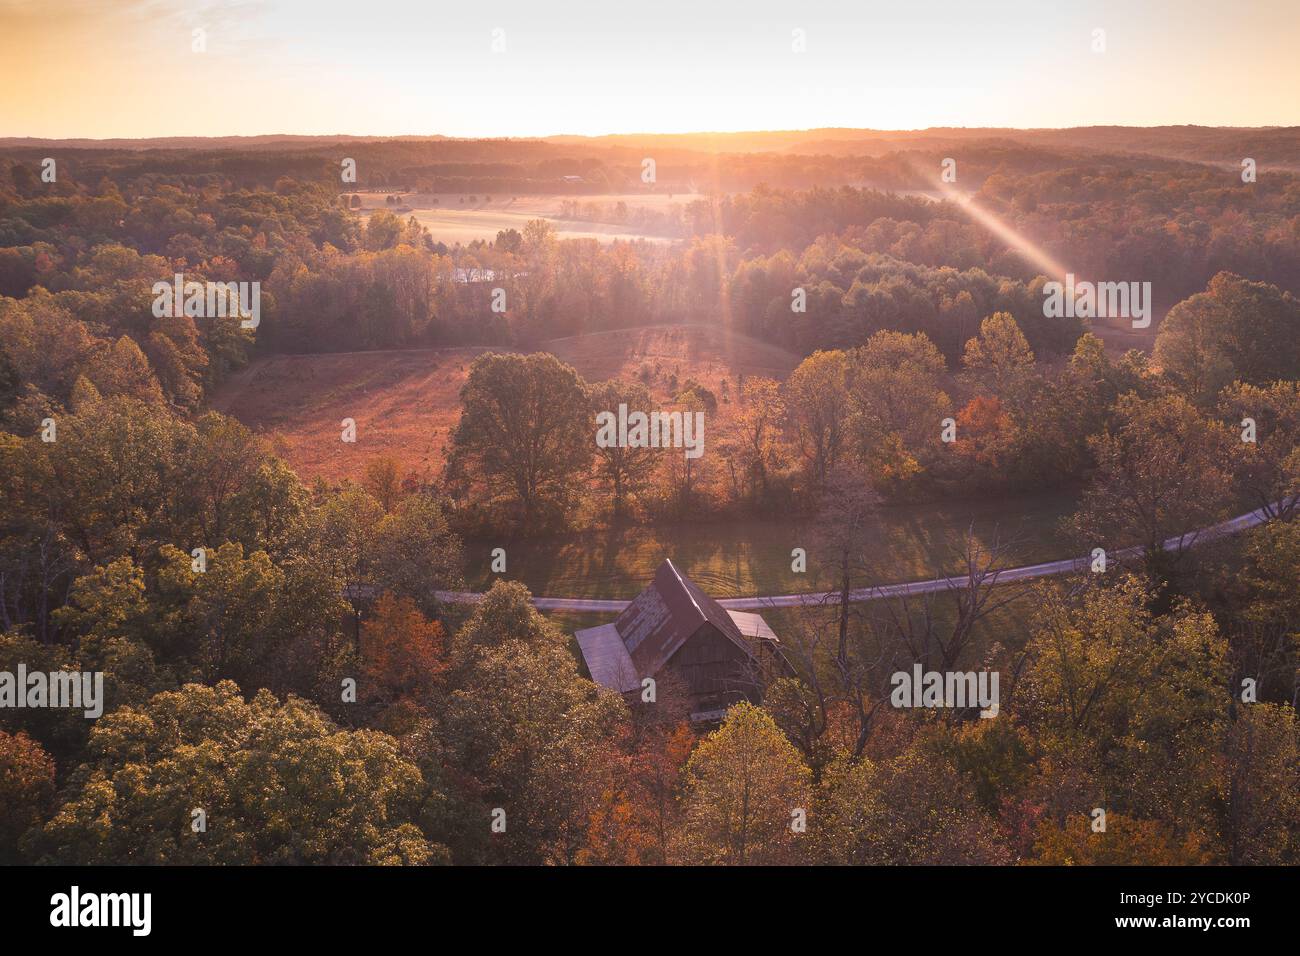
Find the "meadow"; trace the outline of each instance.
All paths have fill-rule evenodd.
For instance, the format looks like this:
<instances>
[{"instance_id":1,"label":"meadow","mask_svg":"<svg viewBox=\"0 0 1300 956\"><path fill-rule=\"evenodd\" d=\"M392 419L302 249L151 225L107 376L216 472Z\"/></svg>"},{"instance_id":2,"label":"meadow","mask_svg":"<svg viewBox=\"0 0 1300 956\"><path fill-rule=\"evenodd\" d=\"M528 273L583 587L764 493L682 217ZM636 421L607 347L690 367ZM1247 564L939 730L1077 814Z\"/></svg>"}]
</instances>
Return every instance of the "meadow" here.
<instances>
[{"instance_id":1,"label":"meadow","mask_svg":"<svg viewBox=\"0 0 1300 956\"><path fill-rule=\"evenodd\" d=\"M675 237L639 229L634 225L567 217L562 210L563 202L575 202L581 207L591 204L614 207L622 203L630 215L641 209L663 212L675 206L680 207L703 197L698 193L621 193L502 196L472 195L457 193L411 193L402 196L403 207L398 210L404 216L412 216L427 230L435 242L467 245L476 240L493 241L499 231L514 229L522 233L528 221L539 218L549 221L562 239L595 239L602 242L642 240L665 243ZM385 202L387 194L362 192L362 212L393 208Z\"/></svg>"}]
</instances>

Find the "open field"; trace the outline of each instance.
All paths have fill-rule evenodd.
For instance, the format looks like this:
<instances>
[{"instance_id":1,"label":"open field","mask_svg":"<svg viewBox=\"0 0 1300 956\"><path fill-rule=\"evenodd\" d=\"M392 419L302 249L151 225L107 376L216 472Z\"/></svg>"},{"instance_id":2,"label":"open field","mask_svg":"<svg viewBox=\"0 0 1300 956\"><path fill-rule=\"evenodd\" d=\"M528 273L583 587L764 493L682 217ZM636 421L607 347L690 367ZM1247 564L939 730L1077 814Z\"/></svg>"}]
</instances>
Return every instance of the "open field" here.
<instances>
[{"instance_id":1,"label":"open field","mask_svg":"<svg viewBox=\"0 0 1300 956\"><path fill-rule=\"evenodd\" d=\"M732 521L580 532L507 542L507 579L522 581L537 596L629 599L635 596L667 557L711 595L718 598L814 591L835 587L832 575L821 559L813 526L794 520L748 518ZM954 501L884 507L872 535L874 558L870 580L859 585L900 582L957 572L964 531L973 526L977 539L988 547L996 539L1005 545L1004 565L1011 566L1061 558L1069 553L1069 543L1059 531L1059 520L1075 511L1075 498L1068 493L1023 496L1013 501ZM498 576L489 573L490 553L501 541L466 542L467 583L472 590L486 590ZM791 549L802 546L809 556L806 573L791 571Z\"/></svg>"},{"instance_id":2,"label":"open field","mask_svg":"<svg viewBox=\"0 0 1300 956\"><path fill-rule=\"evenodd\" d=\"M381 456L394 456L405 471L431 475L440 471L449 435L459 419L459 392L474 358L489 348L467 347L438 350L387 351L276 356L256 361L225 383L213 399L213 406L269 436L303 479L359 479L369 461ZM784 379L797 363L797 357L781 348L715 327L685 326L652 326L550 340L544 348L572 366L588 381L644 377L656 401L672 399L671 377L675 376L680 387L690 377L718 393L725 378L734 392L738 373ZM357 443L340 442L340 421L346 417L357 421ZM721 405L718 414L724 418L730 406Z\"/></svg>"},{"instance_id":3,"label":"open field","mask_svg":"<svg viewBox=\"0 0 1300 956\"><path fill-rule=\"evenodd\" d=\"M402 194L401 216L413 216L428 229L433 240L451 245L456 243L467 244L475 240L493 241L499 231L512 228L522 233L525 224L532 219L548 219L563 239L592 238L604 242L641 239L660 242L670 241L672 237L639 230L635 225L563 217L561 207L564 202L613 206L621 202L631 214L641 208L662 212L704 197L691 193L654 193L494 196L447 193L431 194ZM385 203L386 193L362 193L362 211L368 213L378 209L393 209Z\"/></svg>"}]
</instances>

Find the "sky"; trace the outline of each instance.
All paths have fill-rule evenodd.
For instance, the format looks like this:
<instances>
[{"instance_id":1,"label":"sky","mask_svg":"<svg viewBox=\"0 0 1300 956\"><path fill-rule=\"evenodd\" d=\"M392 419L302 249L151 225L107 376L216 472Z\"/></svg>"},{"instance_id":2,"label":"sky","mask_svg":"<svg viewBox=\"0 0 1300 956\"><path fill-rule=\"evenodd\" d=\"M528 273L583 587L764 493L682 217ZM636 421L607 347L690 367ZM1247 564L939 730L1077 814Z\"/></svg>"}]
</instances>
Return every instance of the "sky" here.
<instances>
[{"instance_id":1,"label":"sky","mask_svg":"<svg viewBox=\"0 0 1300 956\"><path fill-rule=\"evenodd\" d=\"M1295 0L987 0L837 0L689 0L508 0L422 0L0 0L0 136L119 137L291 134L507 136L818 128L919 129L934 126L1065 127L1087 125L1300 125L1300 21Z\"/></svg>"}]
</instances>

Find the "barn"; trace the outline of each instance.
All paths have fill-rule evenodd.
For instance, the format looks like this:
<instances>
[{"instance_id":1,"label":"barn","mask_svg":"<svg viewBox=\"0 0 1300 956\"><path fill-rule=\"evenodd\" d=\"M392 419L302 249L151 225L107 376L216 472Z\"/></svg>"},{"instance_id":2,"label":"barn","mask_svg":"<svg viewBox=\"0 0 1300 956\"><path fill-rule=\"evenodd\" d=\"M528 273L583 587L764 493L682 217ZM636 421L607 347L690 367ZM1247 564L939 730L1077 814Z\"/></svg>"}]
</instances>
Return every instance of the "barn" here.
<instances>
[{"instance_id":1,"label":"barn","mask_svg":"<svg viewBox=\"0 0 1300 956\"><path fill-rule=\"evenodd\" d=\"M691 702L691 720L703 722L719 719L730 705L743 699L758 702L761 692L759 674L774 663L782 663L778 638L759 614L726 610L677 569L669 559L658 567L652 582L611 623L578 631L575 636L593 681L622 693L640 692L643 678L654 677L667 668L675 669L685 683Z\"/></svg>"}]
</instances>

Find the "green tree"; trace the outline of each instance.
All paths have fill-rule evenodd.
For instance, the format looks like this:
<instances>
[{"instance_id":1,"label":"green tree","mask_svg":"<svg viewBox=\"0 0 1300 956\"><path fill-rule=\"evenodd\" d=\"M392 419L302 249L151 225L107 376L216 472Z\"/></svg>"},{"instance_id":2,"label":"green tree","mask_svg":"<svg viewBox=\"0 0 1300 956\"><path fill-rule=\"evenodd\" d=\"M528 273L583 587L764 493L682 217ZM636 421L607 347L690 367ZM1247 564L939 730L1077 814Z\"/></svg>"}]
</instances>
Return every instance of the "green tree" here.
<instances>
[{"instance_id":1,"label":"green tree","mask_svg":"<svg viewBox=\"0 0 1300 956\"><path fill-rule=\"evenodd\" d=\"M789 863L798 859L800 834L793 829L797 812L809 810L810 773L797 751L765 711L746 702L732 706L720 728L701 741L687 763L682 856L695 863L762 864Z\"/></svg>"},{"instance_id":2,"label":"green tree","mask_svg":"<svg viewBox=\"0 0 1300 956\"><path fill-rule=\"evenodd\" d=\"M866 464L875 481L895 481L905 479L936 458L941 447L942 419L952 412L950 400L938 385L946 367L943 356L926 336L884 331L873 335L866 344L853 352L854 373L851 392L852 428L857 454Z\"/></svg>"},{"instance_id":3,"label":"green tree","mask_svg":"<svg viewBox=\"0 0 1300 956\"><path fill-rule=\"evenodd\" d=\"M922 740L895 758L876 763L864 758L856 761L842 760L829 767L823 781L817 809L818 828L816 838L820 856L825 862L837 864L905 865L1004 864L1010 857L998 834L994 819L981 809L970 785L950 762Z\"/></svg>"},{"instance_id":4,"label":"green tree","mask_svg":"<svg viewBox=\"0 0 1300 956\"><path fill-rule=\"evenodd\" d=\"M1220 272L1211 279L1205 291L1175 305L1161 324L1155 347L1155 361L1169 378L1194 401L1204 406L1211 404L1220 389L1235 379L1258 385L1300 377L1300 343L1293 332L1300 323L1300 299L1268 283L1250 281L1229 272Z\"/></svg>"},{"instance_id":5,"label":"green tree","mask_svg":"<svg viewBox=\"0 0 1300 956\"><path fill-rule=\"evenodd\" d=\"M460 857L524 863L573 863L586 841L591 817L616 781L616 760L611 741L628 712L621 698L580 676L564 636L530 606L526 589L498 582L456 639L451 683L457 688L448 697L444 735L460 771L471 776L475 797L465 809L464 829L456 844ZM505 811L505 832L490 832L494 808Z\"/></svg>"},{"instance_id":6,"label":"green tree","mask_svg":"<svg viewBox=\"0 0 1300 956\"><path fill-rule=\"evenodd\" d=\"M340 731L312 704L292 696L282 704L266 690L245 703L235 683L223 682L214 687L191 684L156 696L143 708L123 708L97 721L84 763L74 771L62 803L38 840L44 862L75 865L116 863L159 864L334 864L447 862L446 848L426 838L411 821L429 794L417 767L400 756L396 740L371 730ZM202 811L203 828L197 828L195 811Z\"/></svg>"},{"instance_id":7,"label":"green tree","mask_svg":"<svg viewBox=\"0 0 1300 956\"><path fill-rule=\"evenodd\" d=\"M448 470L453 481L464 480L483 484L491 497L503 496L517 506L526 527L547 508L564 515L575 503L595 447L595 425L589 414L585 385L574 370L548 353L518 354L489 353L476 358L461 392L462 416L453 436Z\"/></svg>"},{"instance_id":8,"label":"green tree","mask_svg":"<svg viewBox=\"0 0 1300 956\"><path fill-rule=\"evenodd\" d=\"M840 460L846 443L851 365L849 355L842 351L817 351L801 362L786 382L785 389L789 411L796 430L799 448L814 487L821 487Z\"/></svg>"},{"instance_id":9,"label":"green tree","mask_svg":"<svg viewBox=\"0 0 1300 956\"><path fill-rule=\"evenodd\" d=\"M1226 644L1213 617L1182 604L1160 617L1151 613L1152 590L1130 577L1111 587L1093 586L1074 599L1057 587L1040 588L1037 613L1026 653L1029 666L1015 696L1023 702L1023 713L1046 752L1063 756L1089 754L1105 788L1108 807L1176 822L1179 833L1215 831L1213 815L1222 781L1216 752L1228 719Z\"/></svg>"}]
</instances>

